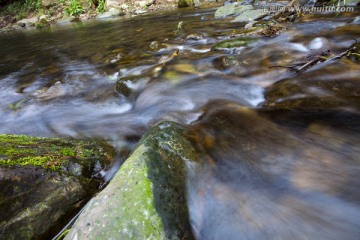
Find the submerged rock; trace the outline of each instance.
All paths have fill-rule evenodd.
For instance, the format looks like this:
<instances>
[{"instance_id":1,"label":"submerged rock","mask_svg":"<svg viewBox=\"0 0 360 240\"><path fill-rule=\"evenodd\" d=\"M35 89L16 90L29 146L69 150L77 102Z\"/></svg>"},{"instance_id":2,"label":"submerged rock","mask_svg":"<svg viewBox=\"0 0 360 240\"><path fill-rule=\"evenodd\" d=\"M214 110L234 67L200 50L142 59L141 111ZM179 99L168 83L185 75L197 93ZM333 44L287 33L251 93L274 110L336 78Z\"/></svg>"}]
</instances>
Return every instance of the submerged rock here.
<instances>
[{"instance_id":1,"label":"submerged rock","mask_svg":"<svg viewBox=\"0 0 360 240\"><path fill-rule=\"evenodd\" d=\"M0 189L0 235L0 239L47 239L55 234L92 195L97 192L100 181L91 178L101 170L112 159L112 148L104 144L89 141L64 140L52 138L39 138L15 135L0 135Z\"/></svg>"},{"instance_id":2,"label":"submerged rock","mask_svg":"<svg viewBox=\"0 0 360 240\"><path fill-rule=\"evenodd\" d=\"M213 51L224 50L228 50L228 51L235 48L239 48L247 46L247 44L255 41L256 39L248 37L239 37L241 38L231 39L225 40L218 43L214 45L211 49Z\"/></svg>"},{"instance_id":3,"label":"submerged rock","mask_svg":"<svg viewBox=\"0 0 360 240\"><path fill-rule=\"evenodd\" d=\"M200 240L213 239L240 239L266 239L289 239L293 238L330 240L345 239L357 239L359 235L360 221L360 192L358 187L360 172L359 150L360 144L358 140L360 136L359 114L349 112L335 111L325 114L321 111L302 112L290 111L279 112L275 111L260 112L252 110L235 103L222 103L211 102L199 121L193 125L191 130L201 149L207 154L203 159L202 164L197 165L189 176L188 192L189 198L189 210L195 237ZM271 119L276 117L276 122Z\"/></svg>"},{"instance_id":4,"label":"submerged rock","mask_svg":"<svg viewBox=\"0 0 360 240\"><path fill-rule=\"evenodd\" d=\"M198 158L191 144L184 136L184 129L176 123L170 122L162 122L148 131L143 137L131 155L125 162L108 186L98 195L89 202L65 239L162 239L192 239L185 196L186 166Z\"/></svg>"},{"instance_id":5,"label":"submerged rock","mask_svg":"<svg viewBox=\"0 0 360 240\"><path fill-rule=\"evenodd\" d=\"M314 73L309 73L300 77L291 79L286 79L275 83L266 90L266 100L263 106L269 109L287 109L291 110L298 109L317 109L321 108L325 109L334 108L347 108L352 107L359 110L360 108L360 98L359 81L354 78L335 80L311 79Z\"/></svg>"},{"instance_id":6,"label":"submerged rock","mask_svg":"<svg viewBox=\"0 0 360 240\"><path fill-rule=\"evenodd\" d=\"M223 6L217 9L214 16L216 17L214 18L223 18L231 16L236 16L240 14L245 11L254 9L255 8L251 5L241 5L238 3L234 3Z\"/></svg>"}]
</instances>

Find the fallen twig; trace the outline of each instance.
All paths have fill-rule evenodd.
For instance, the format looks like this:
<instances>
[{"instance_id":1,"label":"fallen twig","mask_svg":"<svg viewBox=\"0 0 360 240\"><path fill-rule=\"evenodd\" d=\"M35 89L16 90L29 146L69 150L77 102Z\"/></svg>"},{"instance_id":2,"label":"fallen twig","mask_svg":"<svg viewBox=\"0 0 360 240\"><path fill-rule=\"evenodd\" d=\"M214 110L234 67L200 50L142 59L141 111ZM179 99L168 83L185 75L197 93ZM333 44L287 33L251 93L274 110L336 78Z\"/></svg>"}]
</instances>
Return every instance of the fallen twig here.
<instances>
[{"instance_id":1,"label":"fallen twig","mask_svg":"<svg viewBox=\"0 0 360 240\"><path fill-rule=\"evenodd\" d=\"M298 73L302 72L319 63L323 62L327 62L340 59L343 57L348 56L356 49L358 42L356 39L353 39L355 42L354 46L351 47L345 51L339 54L335 55L332 54L330 50L325 51L318 53L313 53L309 55L305 58L307 60L288 66L284 66L278 65L268 67L270 68L287 68L291 70L295 71Z\"/></svg>"}]
</instances>

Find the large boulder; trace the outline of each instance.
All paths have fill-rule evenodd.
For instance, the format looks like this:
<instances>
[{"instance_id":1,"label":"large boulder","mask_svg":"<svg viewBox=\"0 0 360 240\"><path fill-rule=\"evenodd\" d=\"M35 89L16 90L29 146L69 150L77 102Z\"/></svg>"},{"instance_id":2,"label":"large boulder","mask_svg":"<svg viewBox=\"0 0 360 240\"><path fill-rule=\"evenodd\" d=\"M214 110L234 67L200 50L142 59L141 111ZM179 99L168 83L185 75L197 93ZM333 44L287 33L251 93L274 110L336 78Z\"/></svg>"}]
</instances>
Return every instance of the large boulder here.
<instances>
[{"instance_id":1,"label":"large boulder","mask_svg":"<svg viewBox=\"0 0 360 240\"><path fill-rule=\"evenodd\" d=\"M191 134L205 152L203 164L196 165L193 172L189 177L188 203L191 221L196 239L319 239L323 240L350 239L358 239L360 224L360 163L359 158L360 140L360 116L357 112L333 111L329 112L323 111L298 112L294 111L256 111L234 103L210 102L205 108L205 113L198 122L192 125Z\"/></svg>"},{"instance_id":2,"label":"large boulder","mask_svg":"<svg viewBox=\"0 0 360 240\"><path fill-rule=\"evenodd\" d=\"M343 77L343 79L323 79L313 72L309 72L299 76L282 80L271 85L266 91L265 96L266 100L262 106L268 109L286 109L290 110L313 109L329 109L352 108L358 110L360 109L360 84L357 78L352 76L347 77ZM341 70L339 66L339 73Z\"/></svg>"},{"instance_id":3,"label":"large boulder","mask_svg":"<svg viewBox=\"0 0 360 240\"><path fill-rule=\"evenodd\" d=\"M0 135L0 235L0 239L48 239L56 234L62 227L86 202L97 191L100 181L91 178L96 174L112 159L112 148L103 143L90 141L64 140L53 138L39 138L15 135Z\"/></svg>"},{"instance_id":4,"label":"large boulder","mask_svg":"<svg viewBox=\"0 0 360 240\"><path fill-rule=\"evenodd\" d=\"M163 122L152 128L148 133L144 135L131 155L125 162L113 179L105 189L89 202L65 239L95 239L99 240L104 239L192 239L185 196L186 182L186 167L197 157L191 144L184 135L184 129L176 123L168 122Z\"/></svg>"}]
</instances>

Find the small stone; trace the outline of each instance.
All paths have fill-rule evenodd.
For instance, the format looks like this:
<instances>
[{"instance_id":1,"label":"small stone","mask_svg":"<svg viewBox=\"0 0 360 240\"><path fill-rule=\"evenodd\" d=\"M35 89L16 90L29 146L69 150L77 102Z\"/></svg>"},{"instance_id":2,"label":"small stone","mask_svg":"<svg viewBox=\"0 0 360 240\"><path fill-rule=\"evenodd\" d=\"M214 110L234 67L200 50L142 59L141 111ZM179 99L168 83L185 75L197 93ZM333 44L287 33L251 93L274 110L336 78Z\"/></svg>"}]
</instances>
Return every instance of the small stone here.
<instances>
[{"instance_id":1,"label":"small stone","mask_svg":"<svg viewBox=\"0 0 360 240\"><path fill-rule=\"evenodd\" d=\"M138 15L143 14L148 12L145 10L136 9L134 13L136 15Z\"/></svg>"},{"instance_id":2,"label":"small stone","mask_svg":"<svg viewBox=\"0 0 360 240\"><path fill-rule=\"evenodd\" d=\"M152 43L151 41L150 48L150 49L155 51L159 49L159 42L157 41L153 41Z\"/></svg>"},{"instance_id":3,"label":"small stone","mask_svg":"<svg viewBox=\"0 0 360 240\"><path fill-rule=\"evenodd\" d=\"M36 28L40 29L45 28L50 26L50 23L44 18L41 19L35 24Z\"/></svg>"},{"instance_id":4,"label":"small stone","mask_svg":"<svg viewBox=\"0 0 360 240\"><path fill-rule=\"evenodd\" d=\"M130 7L128 5L124 3L125 4L123 4L119 7L123 10L126 10Z\"/></svg>"},{"instance_id":5,"label":"small stone","mask_svg":"<svg viewBox=\"0 0 360 240\"><path fill-rule=\"evenodd\" d=\"M105 9L108 10L112 8L121 8L121 5L124 4L124 1L118 0L106 0L105 3Z\"/></svg>"},{"instance_id":6,"label":"small stone","mask_svg":"<svg viewBox=\"0 0 360 240\"><path fill-rule=\"evenodd\" d=\"M196 34L191 34L186 37L186 40L193 40L197 41L203 39L203 36L200 34L198 34L194 33Z\"/></svg>"},{"instance_id":7,"label":"small stone","mask_svg":"<svg viewBox=\"0 0 360 240\"><path fill-rule=\"evenodd\" d=\"M145 8L147 6L147 2L145 1L137 1L136 0L135 5L140 7L141 8Z\"/></svg>"},{"instance_id":8,"label":"small stone","mask_svg":"<svg viewBox=\"0 0 360 240\"><path fill-rule=\"evenodd\" d=\"M34 18L23 19L17 22L17 23L19 26L28 27L34 27L38 19L34 17Z\"/></svg>"},{"instance_id":9,"label":"small stone","mask_svg":"<svg viewBox=\"0 0 360 240\"><path fill-rule=\"evenodd\" d=\"M126 14L120 10L116 8L111 8L110 10L101 14L96 17L96 19L100 19L98 20L112 18L124 15Z\"/></svg>"}]
</instances>

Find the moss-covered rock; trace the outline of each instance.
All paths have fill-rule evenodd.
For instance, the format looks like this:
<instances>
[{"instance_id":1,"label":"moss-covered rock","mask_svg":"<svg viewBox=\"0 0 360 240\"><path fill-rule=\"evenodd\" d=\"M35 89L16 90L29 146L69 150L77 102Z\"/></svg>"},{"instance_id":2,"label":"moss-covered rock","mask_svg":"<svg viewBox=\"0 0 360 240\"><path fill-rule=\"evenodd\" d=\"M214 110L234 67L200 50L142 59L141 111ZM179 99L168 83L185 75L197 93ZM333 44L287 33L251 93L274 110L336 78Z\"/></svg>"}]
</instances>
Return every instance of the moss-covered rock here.
<instances>
[{"instance_id":1,"label":"moss-covered rock","mask_svg":"<svg viewBox=\"0 0 360 240\"><path fill-rule=\"evenodd\" d=\"M211 50L214 51L224 50L228 50L236 48L244 47L249 43L254 42L255 40L254 38L246 37L239 37L241 38L231 39L225 40L218 43L213 46Z\"/></svg>"},{"instance_id":2,"label":"moss-covered rock","mask_svg":"<svg viewBox=\"0 0 360 240\"><path fill-rule=\"evenodd\" d=\"M0 134L0 167L7 168L11 166L34 166L56 171L59 170L63 171L75 176L80 176L89 178L96 173L97 169L104 167L104 164L109 164L112 158L112 153L113 149L104 143L87 140L82 141L69 139L49 138L34 137L22 135L18 135ZM73 166L79 166L75 169Z\"/></svg>"},{"instance_id":3,"label":"moss-covered rock","mask_svg":"<svg viewBox=\"0 0 360 240\"><path fill-rule=\"evenodd\" d=\"M185 196L185 185L186 163L198 158L191 144L184 136L184 129L176 123L168 122L163 122L149 130L147 134L143 137L131 155L125 162L109 185L96 197L90 201L65 239L192 239Z\"/></svg>"},{"instance_id":4,"label":"moss-covered rock","mask_svg":"<svg viewBox=\"0 0 360 240\"><path fill-rule=\"evenodd\" d=\"M102 143L91 141L63 140L54 138L39 138L20 135L13 135L1 134L0 140L0 239L48 239L56 233L86 202L98 189L101 180L90 179L93 175L100 171L104 165L108 164L113 154L112 148Z\"/></svg>"}]
</instances>

